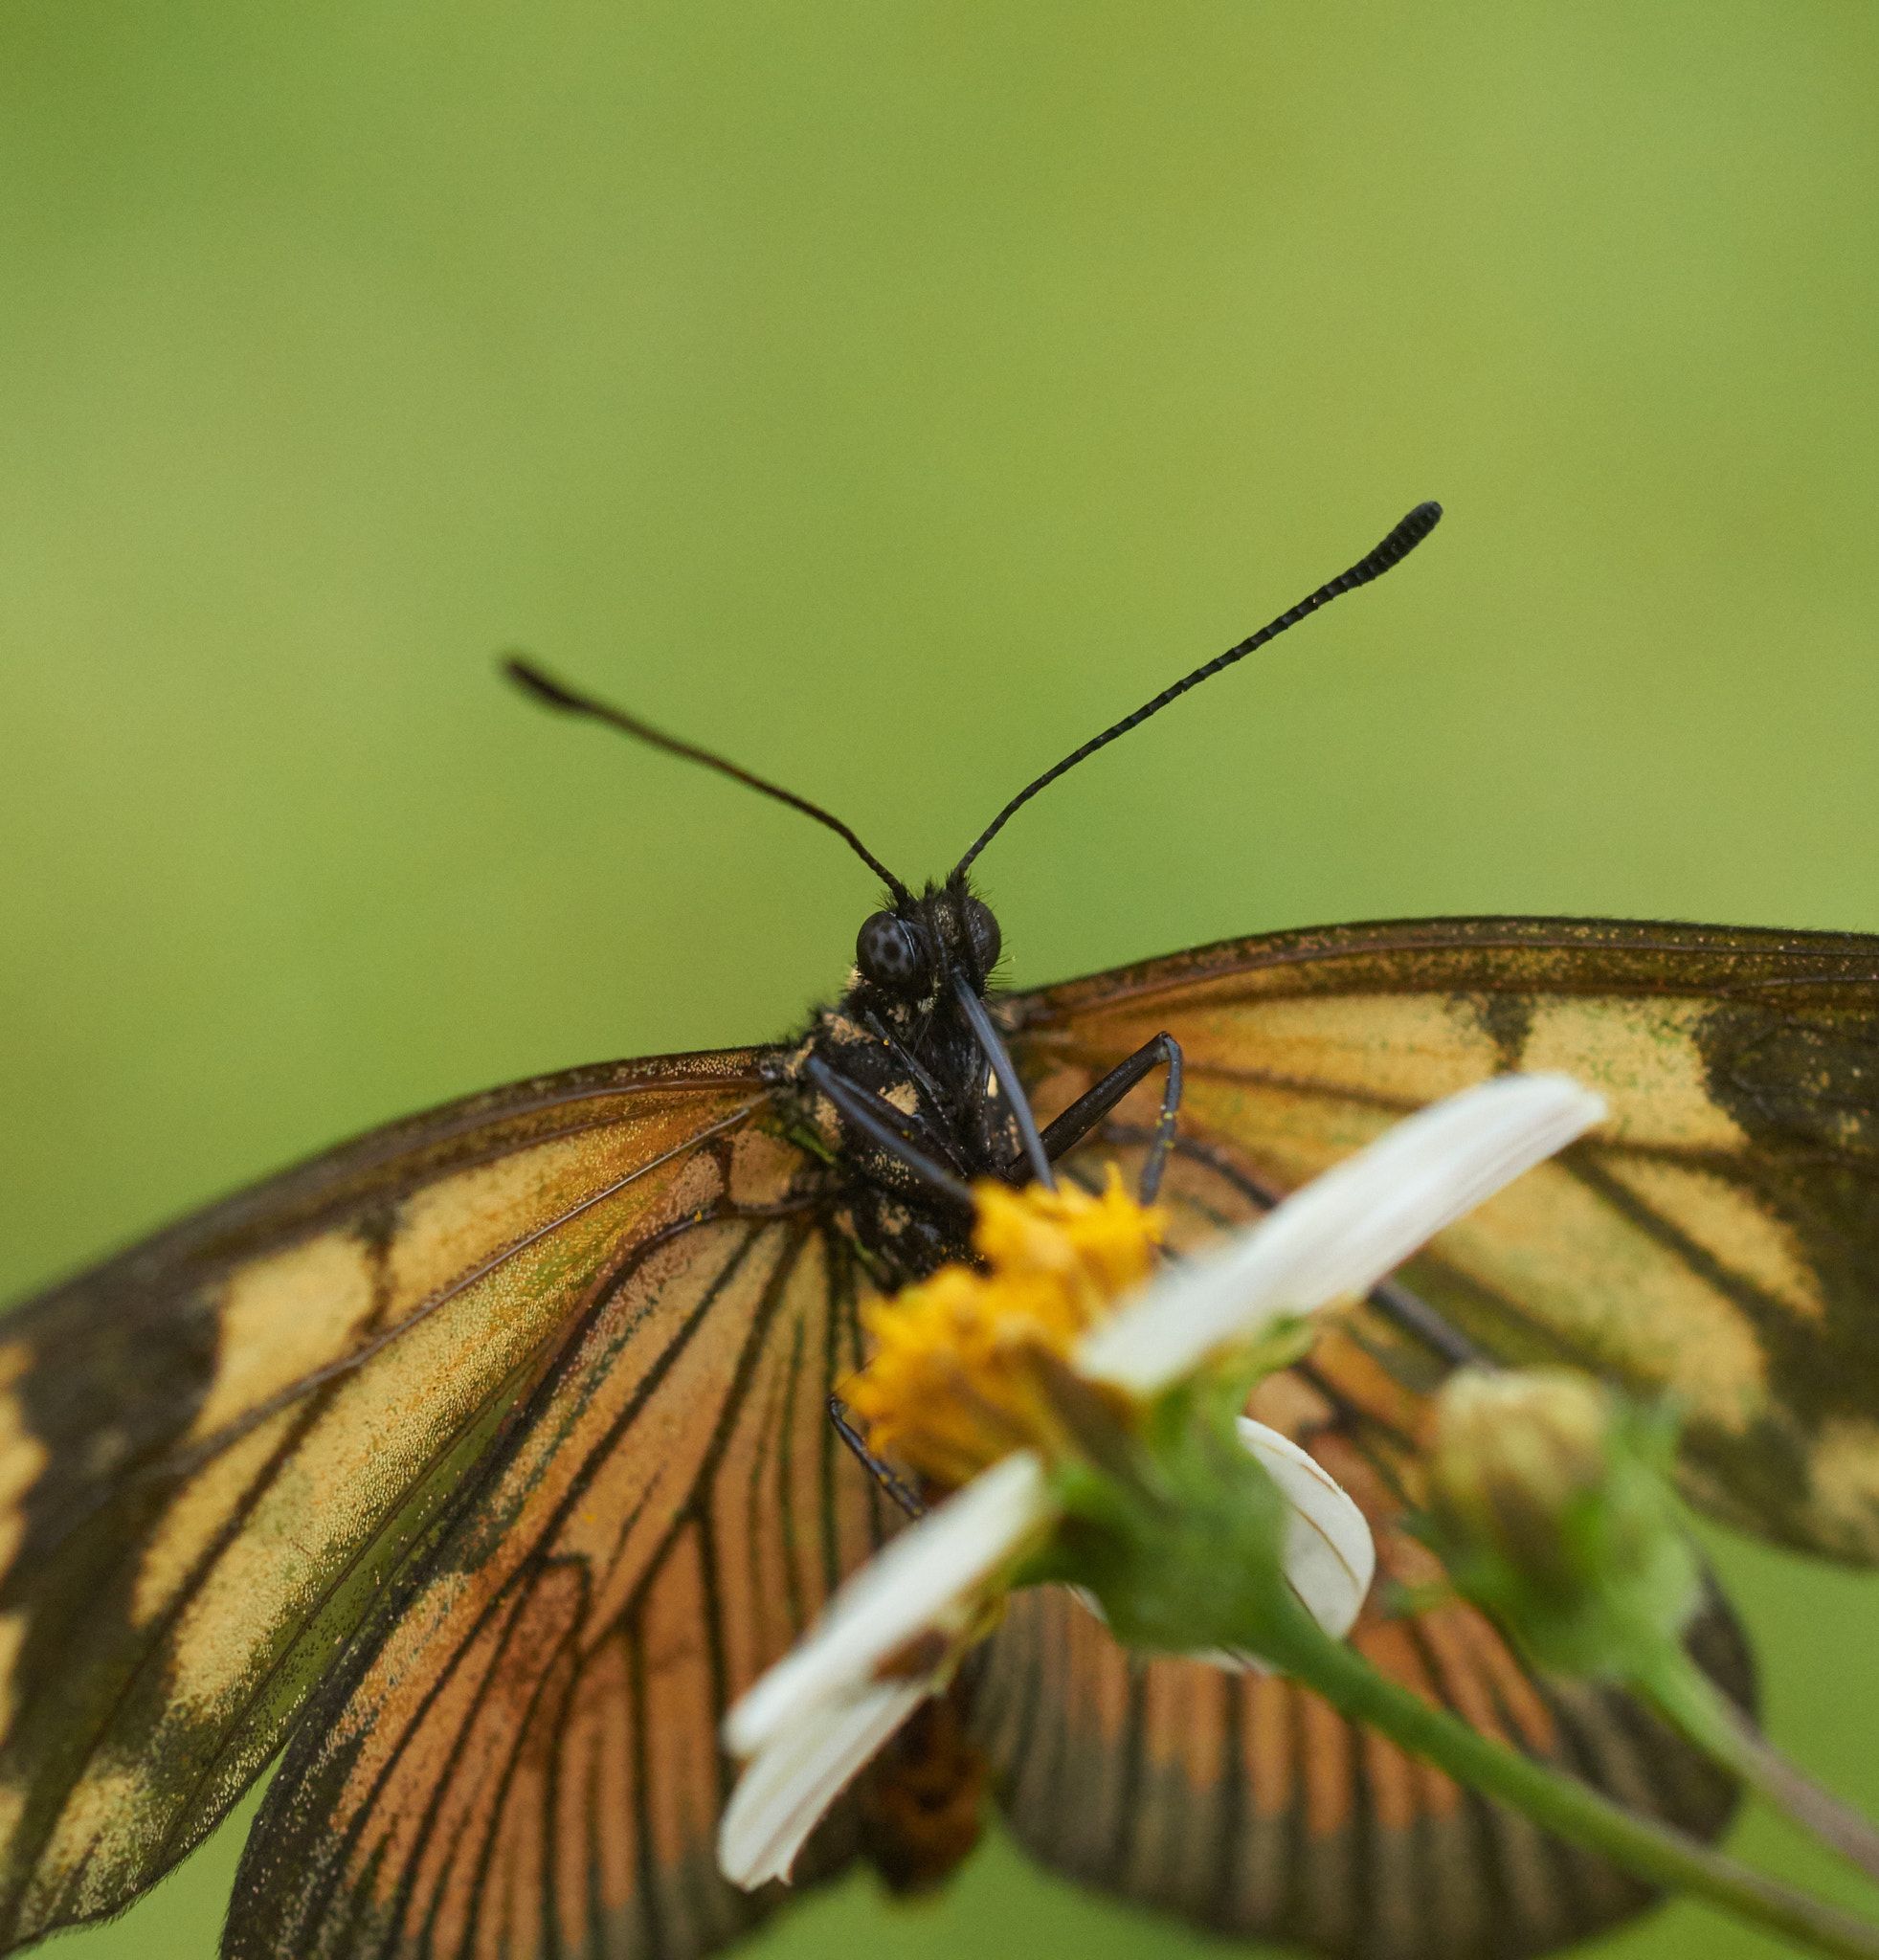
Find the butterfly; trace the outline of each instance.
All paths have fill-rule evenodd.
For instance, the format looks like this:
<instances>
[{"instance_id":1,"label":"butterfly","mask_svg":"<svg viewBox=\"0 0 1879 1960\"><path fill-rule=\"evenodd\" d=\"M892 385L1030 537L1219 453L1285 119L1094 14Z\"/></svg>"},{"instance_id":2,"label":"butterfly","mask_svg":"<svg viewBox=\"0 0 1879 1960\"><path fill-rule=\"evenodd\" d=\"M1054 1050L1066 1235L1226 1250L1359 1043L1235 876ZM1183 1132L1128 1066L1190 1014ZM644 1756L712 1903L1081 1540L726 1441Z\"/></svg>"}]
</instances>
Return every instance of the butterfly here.
<instances>
[{"instance_id":1,"label":"butterfly","mask_svg":"<svg viewBox=\"0 0 1879 1960\"><path fill-rule=\"evenodd\" d=\"M993 988L1002 933L967 874L1012 814L1068 768L1417 546L1441 514L1424 504L1347 573L1074 752L1014 798L944 881L916 894L817 806L517 664L536 697L734 776L839 833L887 888L860 931L849 987L792 1043L589 1066L480 1095L379 1130L213 1207L15 1310L0 1330L0 1937L8 1949L119 1909L190 1851L280 1753L235 1886L229 1956L612 1955L678 1960L717 1949L777 1904L724 1882L712 1847L730 1779L719 1719L900 1520L895 1489L843 1435L839 1391L864 1359L861 1306L968 1250L973 1177L1100 1180L1112 1160L1169 1210L1176 1250L1247 1220L1408 1110L1506 1069L1565 1068L1606 1097L1610 1121L1451 1231L1259 1392L1258 1415L1308 1443L1368 1509L1386 1575L1353 1637L1421 1693L1695 1832L1722 1828L1731 1787L1623 1697L1533 1678L1483 1617L1430 1590L1440 1571L1409 1534L1430 1393L1468 1358L1563 1359L1684 1402L1688 1491L1708 1511L1776 1541L1854 1562L1879 1558L1879 1357L1871 1310L1879 1239L1879 940L1587 920L1476 919L1351 925L1239 940L1022 994ZM1635 1882L1453 1786L1286 1682L1123 1655L1073 1600L1025 1593L970 1671L856 1785L811 1840L802 1883L864 1856L897 1884L930 1882L969 1848L988 1782L1018 1838L1062 1870L1228 1931L1394 1958L1541 1951L1638 1909ZM1746 1704L1754 1673L1740 1630L1716 1597L1690 1637L1706 1666Z\"/></svg>"}]
</instances>

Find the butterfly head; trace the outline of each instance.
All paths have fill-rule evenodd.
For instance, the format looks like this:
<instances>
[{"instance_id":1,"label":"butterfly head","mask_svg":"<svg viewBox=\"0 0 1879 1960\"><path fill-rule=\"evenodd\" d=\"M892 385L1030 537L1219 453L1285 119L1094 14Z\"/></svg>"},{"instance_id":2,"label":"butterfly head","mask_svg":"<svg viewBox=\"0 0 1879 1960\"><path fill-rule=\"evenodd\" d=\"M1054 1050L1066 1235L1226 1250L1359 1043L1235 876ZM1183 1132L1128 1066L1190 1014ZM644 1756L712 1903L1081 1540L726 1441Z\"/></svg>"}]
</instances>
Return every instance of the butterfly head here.
<instances>
[{"instance_id":1,"label":"butterfly head","mask_svg":"<svg viewBox=\"0 0 1879 1960\"><path fill-rule=\"evenodd\" d=\"M963 879L928 890L917 899L908 894L892 907L876 911L863 922L857 938L856 962L860 981L899 1006L930 1000L950 977L961 974L981 996L1001 951L1001 931L992 909L968 889Z\"/></svg>"}]
</instances>

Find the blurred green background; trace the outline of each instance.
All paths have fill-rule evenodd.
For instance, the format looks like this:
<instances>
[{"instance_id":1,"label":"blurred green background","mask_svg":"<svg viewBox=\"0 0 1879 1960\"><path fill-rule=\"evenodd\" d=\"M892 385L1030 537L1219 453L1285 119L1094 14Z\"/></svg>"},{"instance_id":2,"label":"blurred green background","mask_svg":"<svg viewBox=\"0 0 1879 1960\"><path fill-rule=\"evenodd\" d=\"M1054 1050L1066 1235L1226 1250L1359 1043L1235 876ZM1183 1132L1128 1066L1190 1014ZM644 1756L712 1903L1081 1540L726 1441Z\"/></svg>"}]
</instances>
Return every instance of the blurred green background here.
<instances>
[{"instance_id":1,"label":"blurred green background","mask_svg":"<svg viewBox=\"0 0 1879 1960\"><path fill-rule=\"evenodd\" d=\"M481 1085L586 1059L778 1036L841 976L871 880L824 833L714 778L535 712L491 679L491 655L512 644L836 808L909 880L943 869L1019 782L1350 562L1423 496L1450 514L1417 560L1103 756L1024 813L982 864L1021 984L1264 927L1437 911L1582 912L1879 930L1879 15L1851 0L1656 5L603 5L591 0L333 0L310 8L10 0L0 19L0 1280L14 1294L335 1137ZM897 1911L857 1880L766 1934L763 1952L1096 1959L1229 1950L1061 1886L994 1843L941 1905ZM1873 1581L1725 1544L1719 1553L1762 1639L1773 1731L1854 1795L1879 1802ZM60 1946L68 1960L209 1955L239 1842L228 1830L125 1921ZM1682 1906L1607 1949L1632 1956L1758 1952L1759 1941ZM1752 1818L1738 1843L1787 1871L1820 1873L1779 1825Z\"/></svg>"}]
</instances>

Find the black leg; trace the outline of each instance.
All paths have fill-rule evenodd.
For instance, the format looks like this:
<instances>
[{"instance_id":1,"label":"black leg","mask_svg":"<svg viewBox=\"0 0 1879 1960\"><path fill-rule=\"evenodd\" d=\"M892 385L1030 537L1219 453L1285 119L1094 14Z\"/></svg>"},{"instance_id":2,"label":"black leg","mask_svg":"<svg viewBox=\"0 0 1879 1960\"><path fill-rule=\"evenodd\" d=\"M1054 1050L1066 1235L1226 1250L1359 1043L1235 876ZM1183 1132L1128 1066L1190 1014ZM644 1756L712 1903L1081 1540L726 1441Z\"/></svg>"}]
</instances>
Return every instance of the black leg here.
<instances>
[{"instance_id":1,"label":"black leg","mask_svg":"<svg viewBox=\"0 0 1879 1960\"><path fill-rule=\"evenodd\" d=\"M1056 1190L1056 1183L1022 1086L1004 1042L977 995L965 976L954 974L954 992L973 1031L988 1058L1001 1090L1012 1106L1019 1133L1023 1159L1028 1161L1033 1178L1047 1190Z\"/></svg>"},{"instance_id":2,"label":"black leg","mask_svg":"<svg viewBox=\"0 0 1879 1960\"><path fill-rule=\"evenodd\" d=\"M881 1148L936 1193L970 1211L973 1203L969 1187L928 1157L906 1131L905 1114L884 1097L846 1081L819 1057L811 1056L803 1067L808 1079L834 1102L839 1112Z\"/></svg>"},{"instance_id":3,"label":"black leg","mask_svg":"<svg viewBox=\"0 0 1879 1960\"><path fill-rule=\"evenodd\" d=\"M924 1514L926 1506L898 1475L868 1449L865 1442L850 1422L846 1406L839 1396L830 1395L829 1413L836 1431L845 1445L900 1508L909 1517L917 1518Z\"/></svg>"},{"instance_id":4,"label":"black leg","mask_svg":"<svg viewBox=\"0 0 1879 1960\"><path fill-rule=\"evenodd\" d=\"M1085 1138L1130 1091L1156 1067L1166 1063L1168 1073L1160 1113L1140 1180L1140 1201L1152 1204L1157 1192L1174 1135L1175 1122L1182 1095L1182 1053L1174 1039L1163 1031L1113 1069L1042 1130L1040 1142L1047 1156L1059 1158Z\"/></svg>"}]
</instances>

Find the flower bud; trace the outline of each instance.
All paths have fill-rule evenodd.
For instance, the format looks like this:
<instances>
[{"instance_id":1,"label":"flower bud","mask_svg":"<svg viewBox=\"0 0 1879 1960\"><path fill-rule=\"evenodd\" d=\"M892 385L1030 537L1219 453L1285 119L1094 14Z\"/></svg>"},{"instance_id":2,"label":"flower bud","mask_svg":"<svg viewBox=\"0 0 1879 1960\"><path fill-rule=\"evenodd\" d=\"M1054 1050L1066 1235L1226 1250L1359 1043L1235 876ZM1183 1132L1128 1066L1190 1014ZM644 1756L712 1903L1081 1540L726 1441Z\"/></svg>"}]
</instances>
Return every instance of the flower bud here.
<instances>
[{"instance_id":1,"label":"flower bud","mask_svg":"<svg viewBox=\"0 0 1879 1960\"><path fill-rule=\"evenodd\" d=\"M1567 1370L1490 1371L1467 1370L1451 1378L1439 1398L1428 1484L1427 1533L1460 1590L1507 1624L1544 1665L1568 1673L1634 1680L1679 1634L1699 1601L1700 1575L1667 1480L1674 1440L1672 1427L1661 1411L1639 1409L1589 1376Z\"/></svg>"}]
</instances>

